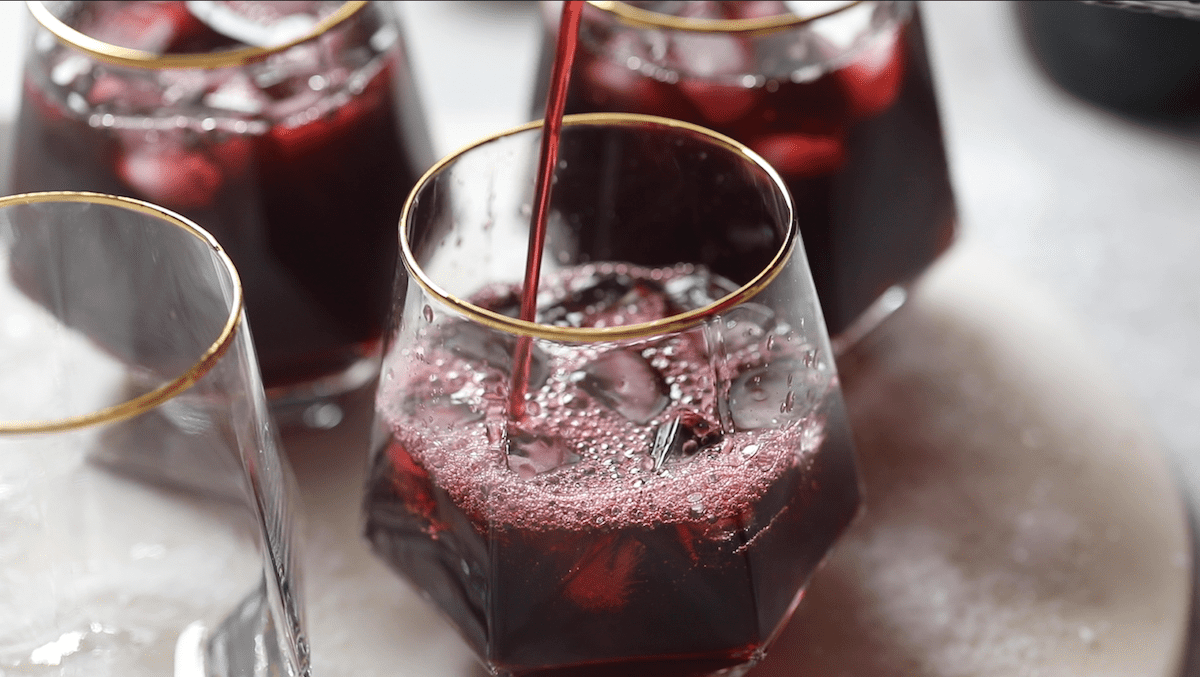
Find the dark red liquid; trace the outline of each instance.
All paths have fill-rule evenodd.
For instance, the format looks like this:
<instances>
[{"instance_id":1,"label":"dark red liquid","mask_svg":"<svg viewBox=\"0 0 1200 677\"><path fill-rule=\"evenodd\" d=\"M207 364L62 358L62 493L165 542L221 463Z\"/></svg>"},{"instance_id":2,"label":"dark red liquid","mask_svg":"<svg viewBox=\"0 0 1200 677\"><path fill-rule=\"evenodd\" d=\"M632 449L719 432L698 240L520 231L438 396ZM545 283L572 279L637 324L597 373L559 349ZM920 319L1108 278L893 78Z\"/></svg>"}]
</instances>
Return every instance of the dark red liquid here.
<instances>
[{"instance_id":1,"label":"dark red liquid","mask_svg":"<svg viewBox=\"0 0 1200 677\"><path fill-rule=\"evenodd\" d=\"M364 81L346 101L297 90L289 80L254 95L266 98L266 110L254 114L216 113L182 107L181 114L192 118L187 129L163 128L174 118L159 114L160 85L137 69L103 65L82 76L85 109L69 90L52 83L52 63L30 60L17 127L13 191L86 190L136 197L177 211L212 233L231 256L243 281L246 305L266 387L284 387L339 373L378 349L389 307L397 257L397 226L404 199L431 158L400 42L395 43L359 69ZM171 25L167 38L141 46L167 52L203 51L240 45L191 19L181 3L145 3L143 8L108 14L88 7L75 23L119 43L126 33L142 41ZM322 49L355 49L384 25L376 7L367 7L319 39ZM244 74L239 67L205 72L213 90ZM129 120L146 120L156 131L128 125ZM215 129L198 126L211 115ZM105 125L105 112L118 121ZM313 113L301 120L307 105Z\"/></svg>"},{"instance_id":2,"label":"dark red liquid","mask_svg":"<svg viewBox=\"0 0 1200 677\"><path fill-rule=\"evenodd\" d=\"M937 108L920 21L915 9L893 40L886 35L847 62L810 80L796 82L786 77L753 79L748 83L691 76L685 70L656 72L657 78L631 66L647 63L613 56L622 32L635 33L591 6L584 15L566 112L622 111L660 115L696 123L728 135L750 146L781 172L795 200L798 222L828 329L836 338L888 288L908 283L921 273L953 240L956 215ZM731 37L724 47L735 54L715 54L713 47L696 48L697 58L752 59L756 51L769 53L775 43L756 43L757 37ZM727 12L777 3L707 3L724 5ZM541 82L547 70L544 49ZM668 54L686 62L688 55Z\"/></svg>"},{"instance_id":3,"label":"dark red liquid","mask_svg":"<svg viewBox=\"0 0 1200 677\"><path fill-rule=\"evenodd\" d=\"M684 333L627 346L547 346L535 362L528 432L521 437L505 426L503 405L507 350L516 340L455 319L431 321L416 345L398 348L384 360L389 378L379 392L379 417L387 430L372 466L366 501L367 533L377 553L434 602L491 668L510 675L695 677L754 660L792 609L810 575L857 510L858 490L840 397L800 359L800 343L790 332L744 322L729 343L731 425L717 424L719 406L710 373L703 332ZM541 316L558 321L587 306L571 324L632 322L679 311L657 282L620 269ZM660 446L664 427L674 420L689 429L679 445Z\"/></svg>"},{"instance_id":4,"label":"dark red liquid","mask_svg":"<svg viewBox=\"0 0 1200 677\"><path fill-rule=\"evenodd\" d=\"M591 533L545 525L493 527L463 512L401 443L393 439L377 457L370 480L368 534L377 552L440 607L480 656L515 675L698 677L751 661L790 612L796 596L853 513L857 495L846 462L852 452L847 438L826 438L816 464L792 469L777 479L756 503L747 505L736 523L616 524ZM738 533L728 540L711 539L710 535L725 527ZM827 492L834 492L841 500L827 502Z\"/></svg>"}]
</instances>

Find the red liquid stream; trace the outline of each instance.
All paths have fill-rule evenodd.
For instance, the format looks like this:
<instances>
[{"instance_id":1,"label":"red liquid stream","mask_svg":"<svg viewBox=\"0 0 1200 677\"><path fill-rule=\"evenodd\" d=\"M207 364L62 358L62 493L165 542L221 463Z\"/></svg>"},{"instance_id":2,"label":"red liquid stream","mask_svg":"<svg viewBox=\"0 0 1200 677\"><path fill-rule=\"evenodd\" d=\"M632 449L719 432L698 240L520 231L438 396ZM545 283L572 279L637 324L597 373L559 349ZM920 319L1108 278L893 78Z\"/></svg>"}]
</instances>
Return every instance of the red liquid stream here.
<instances>
[{"instance_id":1,"label":"red liquid stream","mask_svg":"<svg viewBox=\"0 0 1200 677\"><path fill-rule=\"evenodd\" d=\"M548 95L541 144L534 207L529 239L519 318L532 323L536 319L536 304L553 172L557 160L563 114L571 69L575 54L581 14L584 2L580 0L564 1ZM521 420L525 411L525 396L528 386L532 337L522 335L517 342L514 356L509 408L511 420Z\"/></svg>"}]
</instances>

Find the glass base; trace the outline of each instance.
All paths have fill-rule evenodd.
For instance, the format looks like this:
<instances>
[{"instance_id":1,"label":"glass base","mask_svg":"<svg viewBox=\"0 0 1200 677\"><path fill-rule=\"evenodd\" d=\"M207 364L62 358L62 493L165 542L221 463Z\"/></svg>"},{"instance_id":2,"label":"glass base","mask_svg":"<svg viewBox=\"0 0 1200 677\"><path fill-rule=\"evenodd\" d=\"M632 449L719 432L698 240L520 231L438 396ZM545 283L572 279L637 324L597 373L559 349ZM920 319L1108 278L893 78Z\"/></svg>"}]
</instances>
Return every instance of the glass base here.
<instances>
[{"instance_id":1,"label":"glass base","mask_svg":"<svg viewBox=\"0 0 1200 677\"><path fill-rule=\"evenodd\" d=\"M370 356L359 359L341 372L305 383L267 389L271 413L281 430L301 428L323 430L335 428L344 419L343 397L358 391L374 382L380 372L380 356Z\"/></svg>"},{"instance_id":2,"label":"glass base","mask_svg":"<svg viewBox=\"0 0 1200 677\"><path fill-rule=\"evenodd\" d=\"M869 334L886 319L906 303L909 295L909 284L898 284L889 288L874 301L869 307L842 332L836 336L831 337L831 344L835 357L842 356Z\"/></svg>"}]
</instances>

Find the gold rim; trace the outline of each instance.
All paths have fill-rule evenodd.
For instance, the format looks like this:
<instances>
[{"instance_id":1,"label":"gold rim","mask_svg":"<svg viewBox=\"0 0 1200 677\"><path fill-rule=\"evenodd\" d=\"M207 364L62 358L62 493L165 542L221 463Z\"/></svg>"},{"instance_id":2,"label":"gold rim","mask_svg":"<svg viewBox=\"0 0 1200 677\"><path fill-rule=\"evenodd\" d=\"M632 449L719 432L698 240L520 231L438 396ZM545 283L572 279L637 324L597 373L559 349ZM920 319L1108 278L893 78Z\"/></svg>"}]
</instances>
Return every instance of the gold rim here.
<instances>
[{"instance_id":1,"label":"gold rim","mask_svg":"<svg viewBox=\"0 0 1200 677\"><path fill-rule=\"evenodd\" d=\"M416 199L422 188L462 155L491 142L542 127L542 122L532 122L476 141L441 159L422 176L406 200L400 222L399 236L403 262L410 275L426 292L470 319L492 328L513 334L563 342L597 342L641 338L680 331L696 326L707 319L754 297L774 280L792 254L797 238L792 196L777 171L750 148L729 137L691 123L656 116L622 113L589 113L563 116L563 127L594 124L629 126L653 125L688 131L709 139L713 144L734 152L758 167L772 179L785 203L787 220L784 241L768 265L751 280L734 292L706 306L656 321L604 328L580 328L545 325L506 316L474 305L445 291L427 276L416 260L409 243L409 222Z\"/></svg>"},{"instance_id":2,"label":"gold rim","mask_svg":"<svg viewBox=\"0 0 1200 677\"><path fill-rule=\"evenodd\" d=\"M58 191L20 194L0 198L0 210L8 206L58 202L101 204L125 209L161 219L185 231L211 248L230 277L234 296L229 315L220 334L191 367L178 377L150 392L124 402L86 414L55 420L39 420L16 422L0 421L0 434L58 432L125 420L155 408L190 388L213 367L230 348L240 326L243 301L242 286L236 269L225 251L210 234L181 216L155 205L130 198L89 192Z\"/></svg>"},{"instance_id":3,"label":"gold rim","mask_svg":"<svg viewBox=\"0 0 1200 677\"><path fill-rule=\"evenodd\" d=\"M333 13L321 20L305 35L274 47L249 47L207 54L158 54L111 44L91 37L69 26L50 12L41 1L29 0L27 7L37 22L63 43L104 62L138 68L155 69L216 68L246 64L288 49L313 39L341 23L365 7L368 3L364 1L346 2Z\"/></svg>"},{"instance_id":4,"label":"gold rim","mask_svg":"<svg viewBox=\"0 0 1200 677\"><path fill-rule=\"evenodd\" d=\"M748 19L707 19L680 17L642 9L625 2L606 0L589 0L588 4L612 15L627 25L644 28L654 28L693 32L718 33L768 33L790 29L840 13L863 2L859 0L850 1L843 5L814 15L804 16L788 14Z\"/></svg>"}]
</instances>

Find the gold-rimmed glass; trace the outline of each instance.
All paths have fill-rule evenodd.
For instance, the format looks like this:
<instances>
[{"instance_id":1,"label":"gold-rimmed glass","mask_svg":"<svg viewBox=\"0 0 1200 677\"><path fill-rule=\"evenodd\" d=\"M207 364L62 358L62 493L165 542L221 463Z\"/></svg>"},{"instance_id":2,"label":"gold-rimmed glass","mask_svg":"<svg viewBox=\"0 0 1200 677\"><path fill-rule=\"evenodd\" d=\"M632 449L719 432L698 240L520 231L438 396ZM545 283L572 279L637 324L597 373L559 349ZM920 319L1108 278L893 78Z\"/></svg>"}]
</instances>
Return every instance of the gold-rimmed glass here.
<instances>
[{"instance_id":1,"label":"gold-rimmed glass","mask_svg":"<svg viewBox=\"0 0 1200 677\"><path fill-rule=\"evenodd\" d=\"M130 198L79 192L49 192L0 197L0 419L0 674L45 675L216 677L237 674L307 675L309 654L298 595L291 474L270 419L245 316L238 272L212 236L179 215Z\"/></svg>"},{"instance_id":2,"label":"gold-rimmed glass","mask_svg":"<svg viewBox=\"0 0 1200 677\"><path fill-rule=\"evenodd\" d=\"M591 2L584 9L565 110L569 113L616 111L659 115L692 122L720 132L747 144L776 168L792 193L816 288L836 351L845 351L905 301L908 288L951 244L956 228L956 212L918 4L905 1L789 2ZM545 2L546 36L533 104L535 115L544 105L561 3Z\"/></svg>"},{"instance_id":3,"label":"gold-rimmed glass","mask_svg":"<svg viewBox=\"0 0 1200 677\"><path fill-rule=\"evenodd\" d=\"M758 659L793 607L812 572L857 511L859 496L853 457L831 353L785 185L773 169L743 144L688 123L637 114L566 115L552 197L536 322L517 319L542 125L531 124L471 145L434 165L409 196L400 232L406 275L400 279L376 406L378 428L366 502L367 534L377 554L434 602L494 674L685 675L737 674ZM532 342L523 416L510 415L514 350L522 339Z\"/></svg>"},{"instance_id":4,"label":"gold-rimmed glass","mask_svg":"<svg viewBox=\"0 0 1200 677\"><path fill-rule=\"evenodd\" d=\"M205 227L223 244L242 274L267 394L281 422L326 426L339 421L338 397L371 382L378 372L378 358L397 258L394 230L406 193L434 159L405 49L400 18L389 3L357 2L270 3L28 2L31 20L20 112L15 126L12 191L81 190L131 196L173 209Z\"/></svg>"}]
</instances>

